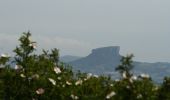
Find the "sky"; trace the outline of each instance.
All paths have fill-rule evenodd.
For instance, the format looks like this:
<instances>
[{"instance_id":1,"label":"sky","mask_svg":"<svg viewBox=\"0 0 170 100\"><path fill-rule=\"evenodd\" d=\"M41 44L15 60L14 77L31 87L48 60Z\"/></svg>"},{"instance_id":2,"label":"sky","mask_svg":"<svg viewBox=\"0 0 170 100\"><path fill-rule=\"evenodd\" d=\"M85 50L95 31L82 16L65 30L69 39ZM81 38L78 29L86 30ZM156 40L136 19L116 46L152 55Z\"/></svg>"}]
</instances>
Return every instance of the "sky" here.
<instances>
[{"instance_id":1,"label":"sky","mask_svg":"<svg viewBox=\"0 0 170 100\"><path fill-rule=\"evenodd\" d=\"M19 44L18 39L21 36L22 32L26 32L29 30L32 34L32 39L36 41L38 46L37 51L41 51L42 48L46 49L57 48L60 50L60 56L65 55L86 56L90 53L92 49L100 47L113 46L120 46L120 54L125 55L131 53L133 53L135 56L134 60L148 62L170 62L170 38L170 0L0 0L0 53L11 53L14 48Z\"/></svg>"}]
</instances>

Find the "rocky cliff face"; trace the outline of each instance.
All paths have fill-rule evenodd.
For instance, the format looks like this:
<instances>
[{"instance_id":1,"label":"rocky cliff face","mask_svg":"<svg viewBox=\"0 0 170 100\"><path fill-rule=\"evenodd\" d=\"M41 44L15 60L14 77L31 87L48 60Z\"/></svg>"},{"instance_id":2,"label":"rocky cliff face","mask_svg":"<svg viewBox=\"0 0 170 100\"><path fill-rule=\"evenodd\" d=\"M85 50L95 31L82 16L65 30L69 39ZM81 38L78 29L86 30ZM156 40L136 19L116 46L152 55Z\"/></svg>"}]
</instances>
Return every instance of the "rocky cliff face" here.
<instances>
[{"instance_id":1,"label":"rocky cliff face","mask_svg":"<svg viewBox=\"0 0 170 100\"><path fill-rule=\"evenodd\" d=\"M95 65L99 65L103 64L101 65L106 64L113 64L115 61L115 63L119 62L121 57L119 53L120 47L116 46L112 46L110 47L105 47L101 48L93 49L91 54L87 56L84 60L88 60L88 59L90 60L91 64L97 66ZM94 64L91 63L95 62Z\"/></svg>"},{"instance_id":2,"label":"rocky cliff face","mask_svg":"<svg viewBox=\"0 0 170 100\"><path fill-rule=\"evenodd\" d=\"M74 69L83 71L88 72L103 73L103 70L110 70L110 69L114 70L114 66L115 68L120 62L121 57L119 53L120 47L118 46L112 46L108 47L105 47L101 48L93 49L91 54L88 55L88 56L75 61L69 63L74 67Z\"/></svg>"},{"instance_id":3,"label":"rocky cliff face","mask_svg":"<svg viewBox=\"0 0 170 100\"><path fill-rule=\"evenodd\" d=\"M91 54L88 56L96 56L94 57L98 56L103 57L110 58L110 55L112 57L116 57L120 56L119 52L120 48L119 46L112 46L108 47L105 47L101 48L93 49Z\"/></svg>"}]
</instances>

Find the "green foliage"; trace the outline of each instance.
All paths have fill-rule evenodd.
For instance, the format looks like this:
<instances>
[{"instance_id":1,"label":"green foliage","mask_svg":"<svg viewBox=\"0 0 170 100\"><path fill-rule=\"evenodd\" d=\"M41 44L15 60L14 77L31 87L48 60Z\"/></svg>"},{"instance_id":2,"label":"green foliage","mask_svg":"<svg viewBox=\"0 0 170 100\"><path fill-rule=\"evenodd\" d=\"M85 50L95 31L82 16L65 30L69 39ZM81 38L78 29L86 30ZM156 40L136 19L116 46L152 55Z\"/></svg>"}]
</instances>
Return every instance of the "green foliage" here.
<instances>
[{"instance_id":1,"label":"green foliage","mask_svg":"<svg viewBox=\"0 0 170 100\"><path fill-rule=\"evenodd\" d=\"M165 77L162 85L159 90L159 94L158 99L169 100L170 100L170 77Z\"/></svg>"},{"instance_id":2,"label":"green foliage","mask_svg":"<svg viewBox=\"0 0 170 100\"><path fill-rule=\"evenodd\" d=\"M131 77L131 75L130 71L133 67L132 63L133 63L132 59L133 55L131 53L129 56L128 54L125 58L124 55L121 60L121 64L117 67L116 68L115 70L118 71L123 75L124 73L127 77Z\"/></svg>"},{"instance_id":3,"label":"green foliage","mask_svg":"<svg viewBox=\"0 0 170 100\"><path fill-rule=\"evenodd\" d=\"M15 54L15 59L16 63L15 68L13 68L7 64L10 57L4 55L0 57L0 65L4 67L0 67L0 99L3 100L78 100L76 99L85 100L103 100L107 99L112 100L169 100L170 98L170 78L165 78L162 85L158 86L154 84L149 76L144 74L139 76L135 76L130 72L133 67L132 63L133 63L132 59L133 55L129 55L126 57L122 57L120 65L116 69L123 77L119 80L113 80L109 77L101 76L94 75L90 73L80 73L82 72L73 73L73 72L70 66L63 63L59 62L59 49L53 49L50 51L43 50L43 53L39 55L33 54L36 49L36 42L30 40L31 34L28 32L22 35L19 40L21 44L14 50Z\"/></svg>"}]
</instances>

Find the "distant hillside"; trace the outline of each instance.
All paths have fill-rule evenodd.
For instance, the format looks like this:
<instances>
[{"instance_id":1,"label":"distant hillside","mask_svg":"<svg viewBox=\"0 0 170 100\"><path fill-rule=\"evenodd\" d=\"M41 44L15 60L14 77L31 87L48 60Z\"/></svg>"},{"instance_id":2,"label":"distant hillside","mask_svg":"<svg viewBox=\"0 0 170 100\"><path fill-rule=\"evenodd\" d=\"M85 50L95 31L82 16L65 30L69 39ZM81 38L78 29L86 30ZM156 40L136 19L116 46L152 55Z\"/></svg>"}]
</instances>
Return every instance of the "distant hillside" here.
<instances>
[{"instance_id":1,"label":"distant hillside","mask_svg":"<svg viewBox=\"0 0 170 100\"><path fill-rule=\"evenodd\" d=\"M83 57L81 57L75 56L68 55L60 57L60 61L65 62L65 63L74 61L79 59Z\"/></svg>"},{"instance_id":2,"label":"distant hillside","mask_svg":"<svg viewBox=\"0 0 170 100\"><path fill-rule=\"evenodd\" d=\"M120 75L116 72L115 71L115 67L117 67L120 63L121 56L119 53L120 47L118 46L109 46L111 47L106 47L94 49L93 48L92 53L85 57L75 60L68 62L71 66L72 65L74 70L79 70L83 72L93 73L103 75L110 75L114 78L120 77L118 76ZM134 66L133 72L136 74L147 73L151 75L153 79L154 80L158 82L163 79L164 76L170 76L170 63L162 63L160 62L156 63L138 62L134 61Z\"/></svg>"},{"instance_id":3,"label":"distant hillside","mask_svg":"<svg viewBox=\"0 0 170 100\"><path fill-rule=\"evenodd\" d=\"M144 73L148 73L152 77L154 81L161 82L165 76L170 76L170 63L160 62L154 63L140 62L134 62L134 66L135 66L133 71L135 72L133 73L139 74Z\"/></svg>"}]
</instances>

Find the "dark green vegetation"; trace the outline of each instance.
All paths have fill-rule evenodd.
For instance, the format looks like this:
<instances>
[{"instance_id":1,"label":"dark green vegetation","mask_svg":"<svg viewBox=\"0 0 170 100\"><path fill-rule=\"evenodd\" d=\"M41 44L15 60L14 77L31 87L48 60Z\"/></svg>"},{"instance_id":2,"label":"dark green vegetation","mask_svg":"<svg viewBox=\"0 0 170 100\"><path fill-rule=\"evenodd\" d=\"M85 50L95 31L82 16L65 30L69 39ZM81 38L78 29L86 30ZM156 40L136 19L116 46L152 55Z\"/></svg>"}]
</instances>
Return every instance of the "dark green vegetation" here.
<instances>
[{"instance_id":1,"label":"dark green vegetation","mask_svg":"<svg viewBox=\"0 0 170 100\"><path fill-rule=\"evenodd\" d=\"M8 55L2 54L0 60L1 67L0 72L0 99L3 100L73 100L78 100L76 99L85 100L103 100L107 99L114 100L170 100L170 78L166 77L161 85L157 85L153 83L151 77L146 74L142 74L136 77L131 71L133 67L132 62L132 55L127 55L126 57L122 57L120 65L115 69L120 73L122 77L118 80L113 80L109 77L101 76L94 75L89 73L88 74L79 72L73 74L71 67L63 63L59 62L59 56L58 49L53 49L50 51L43 50L43 53L39 55L34 54L36 46L36 42L32 42L30 39L31 34L29 32L24 34L19 38L20 44L14 51L15 53L15 68L12 68L8 62L10 58Z\"/></svg>"}]
</instances>

